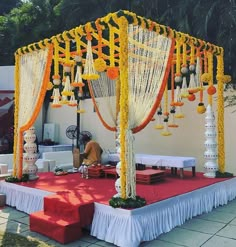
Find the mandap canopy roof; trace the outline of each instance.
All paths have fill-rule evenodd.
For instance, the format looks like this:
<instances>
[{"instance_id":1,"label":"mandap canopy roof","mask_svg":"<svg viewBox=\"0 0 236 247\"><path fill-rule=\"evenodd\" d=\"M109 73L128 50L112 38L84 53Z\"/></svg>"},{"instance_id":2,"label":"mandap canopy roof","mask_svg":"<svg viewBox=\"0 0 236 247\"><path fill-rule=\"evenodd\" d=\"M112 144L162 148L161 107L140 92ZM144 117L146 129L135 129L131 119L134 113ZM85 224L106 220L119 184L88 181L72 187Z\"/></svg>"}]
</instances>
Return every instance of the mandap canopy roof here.
<instances>
[{"instance_id":1,"label":"mandap canopy roof","mask_svg":"<svg viewBox=\"0 0 236 247\"><path fill-rule=\"evenodd\" d=\"M77 106L78 113L82 113L83 86L88 86L99 117L105 127L110 130L119 132L119 141L121 149L121 161L122 165L121 174L122 196L135 194L133 170L128 168L133 165L132 155L126 155L133 152L132 143L132 134L142 130L151 120L158 107L160 111L162 97L167 88L168 78L171 85L172 94L170 104L172 112L183 105L183 98L194 99L196 93L200 93L200 102L202 107L203 82L208 84L208 104L212 104L212 95L215 91L213 80L216 78L218 83L218 123L219 132L218 141L222 143L219 152L219 167L224 170L223 101L223 84L230 81L230 77L224 75L223 48L177 31L127 11L120 11L111 14L57 35L18 49L15 54L16 58L16 75L15 146L15 156L14 173L21 177L22 171L23 132L29 128L35 121L42 105L46 90L52 90L52 107L61 107L62 103L71 106ZM169 111L167 97L165 92L164 112L167 122ZM217 60L217 68L215 77L213 66L214 56ZM101 98L106 99L105 103L98 102ZM53 83L49 82L51 73ZM100 103L98 108L96 102Z\"/></svg>"}]
</instances>

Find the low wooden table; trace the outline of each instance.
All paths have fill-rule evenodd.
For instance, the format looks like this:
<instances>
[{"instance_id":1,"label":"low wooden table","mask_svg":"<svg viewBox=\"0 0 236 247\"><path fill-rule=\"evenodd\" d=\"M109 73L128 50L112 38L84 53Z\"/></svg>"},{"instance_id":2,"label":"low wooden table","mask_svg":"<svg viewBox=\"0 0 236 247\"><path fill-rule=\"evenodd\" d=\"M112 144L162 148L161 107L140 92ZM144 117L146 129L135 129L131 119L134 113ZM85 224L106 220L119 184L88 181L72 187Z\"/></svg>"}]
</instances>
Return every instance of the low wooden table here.
<instances>
[{"instance_id":1,"label":"low wooden table","mask_svg":"<svg viewBox=\"0 0 236 247\"><path fill-rule=\"evenodd\" d=\"M164 179L165 173L165 171L164 170L160 170L146 169L147 170L142 170L136 171L136 181L137 183L150 184L155 183L163 179Z\"/></svg>"},{"instance_id":2,"label":"low wooden table","mask_svg":"<svg viewBox=\"0 0 236 247\"><path fill-rule=\"evenodd\" d=\"M116 171L116 168L110 167L112 168L104 168L104 171L103 169L105 176L106 179L108 175L115 176L113 177L118 178L118 175Z\"/></svg>"},{"instance_id":3,"label":"low wooden table","mask_svg":"<svg viewBox=\"0 0 236 247\"><path fill-rule=\"evenodd\" d=\"M104 173L103 168L105 167L101 166L92 166L88 167L88 176L92 178L95 178L104 177Z\"/></svg>"},{"instance_id":4,"label":"low wooden table","mask_svg":"<svg viewBox=\"0 0 236 247\"><path fill-rule=\"evenodd\" d=\"M147 169L145 170L136 170L136 182L139 183L148 184L155 183L163 179L165 175L165 171L163 170L159 170ZM118 173L117 175L116 170L115 168L106 169L106 168L103 170L105 174L105 178L107 178L109 174L116 178L118 177Z\"/></svg>"}]
</instances>

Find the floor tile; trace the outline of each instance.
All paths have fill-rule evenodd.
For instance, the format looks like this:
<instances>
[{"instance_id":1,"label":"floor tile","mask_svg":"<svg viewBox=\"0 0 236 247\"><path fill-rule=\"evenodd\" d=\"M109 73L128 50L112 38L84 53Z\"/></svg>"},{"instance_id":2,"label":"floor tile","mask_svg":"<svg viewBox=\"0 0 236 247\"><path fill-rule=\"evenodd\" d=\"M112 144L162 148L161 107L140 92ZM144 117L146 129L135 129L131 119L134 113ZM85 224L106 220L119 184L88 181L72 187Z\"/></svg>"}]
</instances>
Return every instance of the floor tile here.
<instances>
[{"instance_id":1,"label":"floor tile","mask_svg":"<svg viewBox=\"0 0 236 247\"><path fill-rule=\"evenodd\" d=\"M234 225L228 224L230 225L228 225L217 233L216 235L219 236L230 238L235 239L236 241L236 226Z\"/></svg>"},{"instance_id":2,"label":"floor tile","mask_svg":"<svg viewBox=\"0 0 236 247\"><path fill-rule=\"evenodd\" d=\"M234 219L235 217L235 215L230 213L226 213L221 211L216 211L217 210L210 212L211 213L201 215L196 217L196 218L201 219L202 219L218 222L224 223L228 223Z\"/></svg>"},{"instance_id":3,"label":"floor tile","mask_svg":"<svg viewBox=\"0 0 236 247\"><path fill-rule=\"evenodd\" d=\"M222 211L226 213L230 213L236 215L236 203L229 203L229 204L215 208L217 209L214 210L218 211Z\"/></svg>"},{"instance_id":4,"label":"floor tile","mask_svg":"<svg viewBox=\"0 0 236 247\"><path fill-rule=\"evenodd\" d=\"M29 231L28 230L23 232L20 234L22 236L35 238L41 241L45 241L44 242L51 240L49 238L45 236L35 232Z\"/></svg>"},{"instance_id":5,"label":"floor tile","mask_svg":"<svg viewBox=\"0 0 236 247\"><path fill-rule=\"evenodd\" d=\"M232 225L236 225L236 218L233 218L235 219L231 221L230 224Z\"/></svg>"},{"instance_id":6,"label":"floor tile","mask_svg":"<svg viewBox=\"0 0 236 247\"><path fill-rule=\"evenodd\" d=\"M91 245L90 243L81 241L79 241L81 240L70 243L66 244L66 245L58 243L59 242L52 240L50 240L45 243L58 247L66 247L64 246L69 247L87 247Z\"/></svg>"},{"instance_id":7,"label":"floor tile","mask_svg":"<svg viewBox=\"0 0 236 247\"><path fill-rule=\"evenodd\" d=\"M146 242L141 244L140 247L180 247L184 245L180 245L167 242L159 240L152 240L154 241Z\"/></svg>"},{"instance_id":8,"label":"floor tile","mask_svg":"<svg viewBox=\"0 0 236 247\"><path fill-rule=\"evenodd\" d=\"M108 247L112 247L116 246L116 245L106 242L99 240L95 243L95 244L99 246Z\"/></svg>"},{"instance_id":9,"label":"floor tile","mask_svg":"<svg viewBox=\"0 0 236 247\"><path fill-rule=\"evenodd\" d=\"M194 219L188 221L179 227L182 228L187 229L199 232L210 234L214 234L224 227L225 227L225 224L223 223L211 221L206 220L202 219L198 219L194 218Z\"/></svg>"},{"instance_id":10,"label":"floor tile","mask_svg":"<svg viewBox=\"0 0 236 247\"><path fill-rule=\"evenodd\" d=\"M0 224L2 224L8 222L8 219L0 217Z\"/></svg>"},{"instance_id":11,"label":"floor tile","mask_svg":"<svg viewBox=\"0 0 236 247\"><path fill-rule=\"evenodd\" d=\"M18 234L23 232L29 230L29 227L26 225L21 223L15 222L8 222L0 225L0 229L1 231L5 231L13 233L18 233Z\"/></svg>"},{"instance_id":12,"label":"floor tile","mask_svg":"<svg viewBox=\"0 0 236 247\"><path fill-rule=\"evenodd\" d=\"M9 219L18 219L24 217L28 216L27 215L26 213L15 210L13 211L1 211L0 213L0 217L6 218Z\"/></svg>"},{"instance_id":13,"label":"floor tile","mask_svg":"<svg viewBox=\"0 0 236 247\"><path fill-rule=\"evenodd\" d=\"M87 236L83 236L80 240L86 242L91 243L95 243L99 240L98 239L92 236L88 235Z\"/></svg>"},{"instance_id":14,"label":"floor tile","mask_svg":"<svg viewBox=\"0 0 236 247\"><path fill-rule=\"evenodd\" d=\"M201 246L202 247L235 247L236 245L236 240L231 239L217 236L215 236L213 237Z\"/></svg>"},{"instance_id":15,"label":"floor tile","mask_svg":"<svg viewBox=\"0 0 236 247\"><path fill-rule=\"evenodd\" d=\"M192 247L198 247L202 245L204 243L210 238L211 238L211 235L193 231L186 229L176 228L166 234L161 235L157 238L160 240L167 241L176 244Z\"/></svg>"},{"instance_id":16,"label":"floor tile","mask_svg":"<svg viewBox=\"0 0 236 247\"><path fill-rule=\"evenodd\" d=\"M29 217L27 216L28 217L24 217L16 219L14 220L20 223L22 223L26 225L29 225Z\"/></svg>"}]
</instances>

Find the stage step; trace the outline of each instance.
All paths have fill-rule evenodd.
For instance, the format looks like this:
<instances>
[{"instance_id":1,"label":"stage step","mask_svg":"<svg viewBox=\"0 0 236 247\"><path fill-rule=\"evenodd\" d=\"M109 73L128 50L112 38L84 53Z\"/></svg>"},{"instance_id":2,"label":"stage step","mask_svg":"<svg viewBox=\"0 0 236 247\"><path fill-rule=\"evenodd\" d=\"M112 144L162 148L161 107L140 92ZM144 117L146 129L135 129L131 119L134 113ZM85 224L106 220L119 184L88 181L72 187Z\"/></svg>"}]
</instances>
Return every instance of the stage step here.
<instances>
[{"instance_id":1,"label":"stage step","mask_svg":"<svg viewBox=\"0 0 236 247\"><path fill-rule=\"evenodd\" d=\"M30 214L30 230L34 231L47 236L61 243L65 244L77 240L82 236L82 232L81 228L84 227L89 226L92 222L94 210L94 203L83 203L80 198L74 197L65 193L66 194L56 194L48 196L44 198L44 210Z\"/></svg>"},{"instance_id":2,"label":"stage step","mask_svg":"<svg viewBox=\"0 0 236 247\"><path fill-rule=\"evenodd\" d=\"M94 212L94 204L93 202L89 203L84 203L81 198L76 197L72 196L68 196L66 192L65 194L58 194L50 195L44 198L44 212L48 214L55 215L55 216L59 215L63 218L72 219L80 221L81 227L83 227L87 226L91 224Z\"/></svg>"},{"instance_id":3,"label":"stage step","mask_svg":"<svg viewBox=\"0 0 236 247\"><path fill-rule=\"evenodd\" d=\"M72 242L77 240L82 237L82 233L80 224L81 223L76 220L70 220L62 219L59 214L59 216L53 216L49 214L47 214L43 211L40 211L30 214L30 230L42 234L59 242L60 243L64 244Z\"/></svg>"}]
</instances>

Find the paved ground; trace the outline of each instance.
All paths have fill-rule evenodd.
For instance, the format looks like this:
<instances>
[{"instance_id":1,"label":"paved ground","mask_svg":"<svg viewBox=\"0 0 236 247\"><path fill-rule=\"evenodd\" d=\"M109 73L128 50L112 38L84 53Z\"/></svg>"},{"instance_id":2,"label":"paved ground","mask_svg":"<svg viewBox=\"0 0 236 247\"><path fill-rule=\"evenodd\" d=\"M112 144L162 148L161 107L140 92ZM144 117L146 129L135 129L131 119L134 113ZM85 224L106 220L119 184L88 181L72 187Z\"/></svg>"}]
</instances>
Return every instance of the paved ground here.
<instances>
[{"instance_id":1,"label":"paved ground","mask_svg":"<svg viewBox=\"0 0 236 247\"><path fill-rule=\"evenodd\" d=\"M215 209L211 212L194 218L188 221L184 224L174 229L168 233L160 235L158 239L148 242L142 243L139 247L178 247L182 246L187 247L236 247L236 199L224 206ZM45 242L55 246L82 247L90 247L115 246L90 236L89 233L78 241L66 245L62 245L46 237L36 233L29 231L29 216L22 212L16 210L10 207L6 207L0 210L0 230L10 232L17 233L24 236L32 236Z\"/></svg>"}]
</instances>

